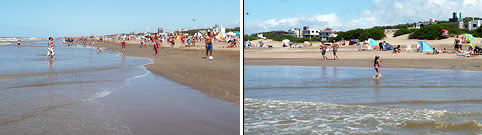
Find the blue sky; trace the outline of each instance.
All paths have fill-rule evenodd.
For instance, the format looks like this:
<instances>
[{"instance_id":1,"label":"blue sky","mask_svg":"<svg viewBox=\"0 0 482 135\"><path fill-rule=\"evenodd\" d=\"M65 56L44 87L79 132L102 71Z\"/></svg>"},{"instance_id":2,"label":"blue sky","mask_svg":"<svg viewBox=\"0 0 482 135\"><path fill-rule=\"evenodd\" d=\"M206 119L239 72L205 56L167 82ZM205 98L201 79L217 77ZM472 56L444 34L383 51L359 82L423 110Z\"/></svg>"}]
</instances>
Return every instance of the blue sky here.
<instances>
[{"instance_id":1,"label":"blue sky","mask_svg":"<svg viewBox=\"0 0 482 135\"><path fill-rule=\"evenodd\" d=\"M331 27L335 30L340 31L348 30L358 28L367 28L382 25L390 25L426 21L431 18L439 20L447 20L452 16L452 12L462 12L462 17L473 16L482 17L482 0L245 0L244 4L245 18L244 16L245 33L249 34L259 32L277 30L287 30L295 27L300 28L303 26L309 26L313 28L323 29L327 27ZM247 11L250 15L245 15Z\"/></svg>"},{"instance_id":2,"label":"blue sky","mask_svg":"<svg viewBox=\"0 0 482 135\"><path fill-rule=\"evenodd\" d=\"M82 35L139 32L146 32L146 26L152 31L157 31L158 26L169 31L177 30L181 28L204 28L214 26L214 24L220 24L229 27L239 27L240 4L239 0L211 0L207 1L195 0L131 0L127 1L123 0L41 0L7 0L0 3L0 37L36 37L59 36L77 36Z\"/></svg>"}]
</instances>

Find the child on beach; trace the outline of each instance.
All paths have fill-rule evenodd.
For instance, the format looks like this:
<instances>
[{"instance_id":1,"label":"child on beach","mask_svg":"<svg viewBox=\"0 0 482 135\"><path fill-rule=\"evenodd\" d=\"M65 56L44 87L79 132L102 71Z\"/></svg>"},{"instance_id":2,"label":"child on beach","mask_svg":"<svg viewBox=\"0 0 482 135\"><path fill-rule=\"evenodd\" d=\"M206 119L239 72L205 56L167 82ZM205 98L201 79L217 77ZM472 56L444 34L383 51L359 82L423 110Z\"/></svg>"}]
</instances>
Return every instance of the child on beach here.
<instances>
[{"instance_id":1,"label":"child on beach","mask_svg":"<svg viewBox=\"0 0 482 135\"><path fill-rule=\"evenodd\" d=\"M140 48L142 48L144 41L144 39L141 39L140 42Z\"/></svg>"},{"instance_id":2,"label":"child on beach","mask_svg":"<svg viewBox=\"0 0 482 135\"><path fill-rule=\"evenodd\" d=\"M53 47L54 49L54 42L52 37L49 37L48 48L47 61L49 58L52 59L54 58L54 52Z\"/></svg>"},{"instance_id":3,"label":"child on beach","mask_svg":"<svg viewBox=\"0 0 482 135\"><path fill-rule=\"evenodd\" d=\"M376 73L373 77L373 78L377 78L381 77L380 70L381 66L382 67L381 63L380 58L377 54L375 57L374 63L374 67L376 71Z\"/></svg>"},{"instance_id":4,"label":"child on beach","mask_svg":"<svg viewBox=\"0 0 482 135\"><path fill-rule=\"evenodd\" d=\"M19 39L17 40L18 44L18 48L19 48L21 44L21 40Z\"/></svg>"}]
</instances>

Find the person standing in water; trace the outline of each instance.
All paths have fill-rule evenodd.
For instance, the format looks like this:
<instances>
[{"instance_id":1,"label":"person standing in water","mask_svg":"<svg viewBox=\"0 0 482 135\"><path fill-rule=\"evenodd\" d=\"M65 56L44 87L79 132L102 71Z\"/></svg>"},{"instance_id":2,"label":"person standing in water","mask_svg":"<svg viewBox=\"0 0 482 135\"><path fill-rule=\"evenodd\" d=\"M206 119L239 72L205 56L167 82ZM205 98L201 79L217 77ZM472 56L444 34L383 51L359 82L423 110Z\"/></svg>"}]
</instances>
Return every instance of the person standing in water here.
<instances>
[{"instance_id":1,"label":"person standing in water","mask_svg":"<svg viewBox=\"0 0 482 135\"><path fill-rule=\"evenodd\" d=\"M210 32L209 31L205 37L206 51L206 57L209 58L209 56L212 56L213 47L212 43L212 39L209 35L212 33ZM208 55L208 51L210 54L211 55Z\"/></svg>"},{"instance_id":2,"label":"person standing in water","mask_svg":"<svg viewBox=\"0 0 482 135\"><path fill-rule=\"evenodd\" d=\"M47 61L49 58L52 59L54 58L54 52L53 47L54 49L54 42L52 37L49 37L48 48Z\"/></svg>"},{"instance_id":3,"label":"person standing in water","mask_svg":"<svg viewBox=\"0 0 482 135\"><path fill-rule=\"evenodd\" d=\"M21 45L21 39L19 39L17 40L18 44L18 49Z\"/></svg>"},{"instance_id":4,"label":"person standing in water","mask_svg":"<svg viewBox=\"0 0 482 135\"><path fill-rule=\"evenodd\" d=\"M126 35L123 35L122 38L122 43L121 41L122 49L122 50L125 55L126 50L125 45L126 47L126 40L125 42L126 38Z\"/></svg>"},{"instance_id":5,"label":"person standing in water","mask_svg":"<svg viewBox=\"0 0 482 135\"><path fill-rule=\"evenodd\" d=\"M374 67L376 71L376 73L373 77L373 78L377 78L381 77L380 70L381 66L382 67L381 63L380 58L377 54L375 57L374 63Z\"/></svg>"}]
</instances>

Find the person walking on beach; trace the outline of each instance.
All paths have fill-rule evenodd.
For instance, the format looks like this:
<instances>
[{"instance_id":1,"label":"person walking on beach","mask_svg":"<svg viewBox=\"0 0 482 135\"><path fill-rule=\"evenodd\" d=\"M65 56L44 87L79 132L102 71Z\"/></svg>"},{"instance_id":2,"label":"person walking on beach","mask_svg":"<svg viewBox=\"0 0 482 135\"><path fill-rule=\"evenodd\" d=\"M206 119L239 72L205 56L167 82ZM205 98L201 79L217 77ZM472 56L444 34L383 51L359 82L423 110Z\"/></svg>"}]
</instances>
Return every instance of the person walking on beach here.
<instances>
[{"instance_id":1,"label":"person walking on beach","mask_svg":"<svg viewBox=\"0 0 482 135\"><path fill-rule=\"evenodd\" d=\"M211 32L207 32L209 33L205 36L206 52L206 57L209 58L211 57L209 56L212 56L213 47L212 43L212 39L209 35L211 34ZM209 53L211 55L208 55L208 51Z\"/></svg>"},{"instance_id":2,"label":"person walking on beach","mask_svg":"<svg viewBox=\"0 0 482 135\"><path fill-rule=\"evenodd\" d=\"M381 77L380 70L381 66L382 67L380 59L380 56L376 55L375 57L374 64L374 69L376 70L376 74L372 77L374 78L378 78Z\"/></svg>"},{"instance_id":3,"label":"person walking on beach","mask_svg":"<svg viewBox=\"0 0 482 135\"><path fill-rule=\"evenodd\" d=\"M48 46L48 50L47 59L48 61L50 57L51 61L54 57L54 49L53 51L54 46L54 42L52 37L49 37Z\"/></svg>"},{"instance_id":4,"label":"person walking on beach","mask_svg":"<svg viewBox=\"0 0 482 135\"><path fill-rule=\"evenodd\" d=\"M334 60L339 59L337 55L338 44L335 42L337 41L335 41L332 47L333 50Z\"/></svg>"},{"instance_id":5,"label":"person walking on beach","mask_svg":"<svg viewBox=\"0 0 482 135\"><path fill-rule=\"evenodd\" d=\"M121 41L122 49L122 50L125 55L126 50L125 45L126 47L126 40L125 42L126 38L126 35L123 35L122 38L122 43Z\"/></svg>"},{"instance_id":6,"label":"person walking on beach","mask_svg":"<svg viewBox=\"0 0 482 135\"><path fill-rule=\"evenodd\" d=\"M320 48L322 56L322 60L327 60L327 56L324 54L326 54L327 46L325 44L321 44L323 45L320 45Z\"/></svg>"},{"instance_id":7,"label":"person walking on beach","mask_svg":"<svg viewBox=\"0 0 482 135\"><path fill-rule=\"evenodd\" d=\"M155 55L153 56L157 56L158 54L159 45L158 42L154 42L154 44L153 48L155 52Z\"/></svg>"}]
</instances>

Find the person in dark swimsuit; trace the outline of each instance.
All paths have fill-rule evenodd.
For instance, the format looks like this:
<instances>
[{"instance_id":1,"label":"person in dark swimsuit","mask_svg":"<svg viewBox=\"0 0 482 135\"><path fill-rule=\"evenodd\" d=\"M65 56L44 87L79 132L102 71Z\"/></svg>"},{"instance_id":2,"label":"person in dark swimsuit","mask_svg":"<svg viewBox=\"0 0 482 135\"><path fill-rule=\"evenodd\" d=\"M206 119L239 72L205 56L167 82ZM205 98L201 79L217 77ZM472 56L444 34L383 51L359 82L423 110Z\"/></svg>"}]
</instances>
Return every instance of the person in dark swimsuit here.
<instances>
[{"instance_id":1,"label":"person in dark swimsuit","mask_svg":"<svg viewBox=\"0 0 482 135\"><path fill-rule=\"evenodd\" d=\"M376 70L376 74L372 77L377 78L382 75L378 75L380 74L380 69L382 66L380 61L380 57L377 55L375 56L374 65L374 69Z\"/></svg>"}]
</instances>

